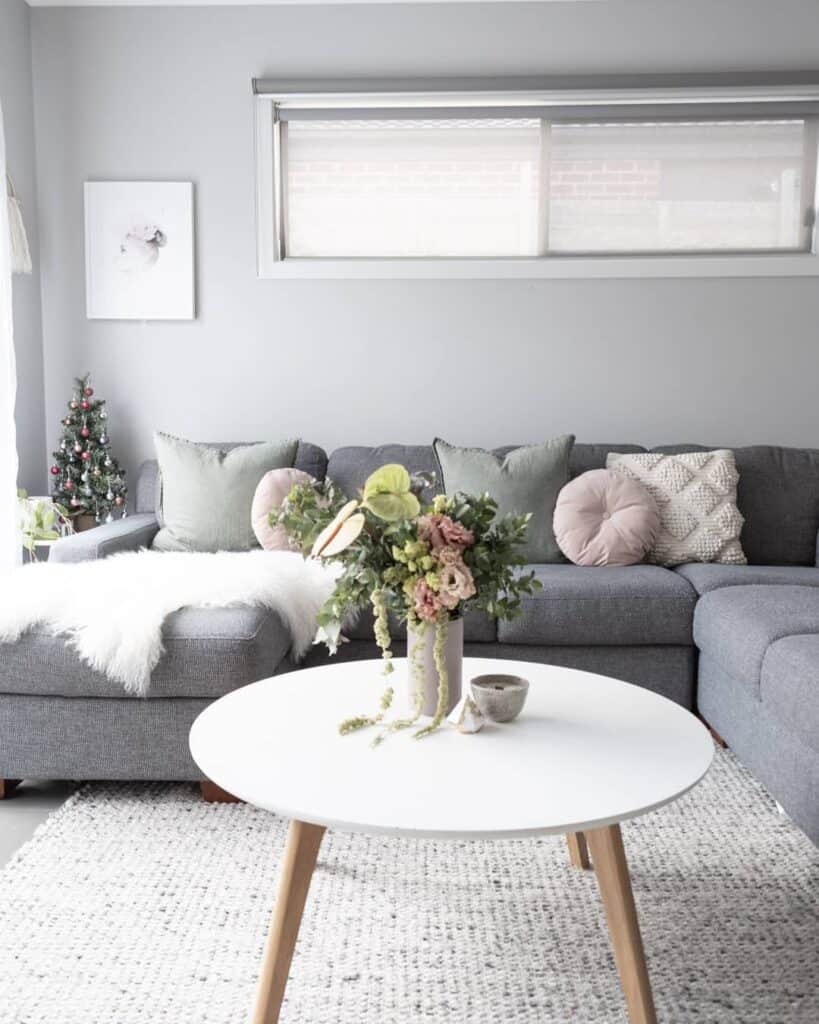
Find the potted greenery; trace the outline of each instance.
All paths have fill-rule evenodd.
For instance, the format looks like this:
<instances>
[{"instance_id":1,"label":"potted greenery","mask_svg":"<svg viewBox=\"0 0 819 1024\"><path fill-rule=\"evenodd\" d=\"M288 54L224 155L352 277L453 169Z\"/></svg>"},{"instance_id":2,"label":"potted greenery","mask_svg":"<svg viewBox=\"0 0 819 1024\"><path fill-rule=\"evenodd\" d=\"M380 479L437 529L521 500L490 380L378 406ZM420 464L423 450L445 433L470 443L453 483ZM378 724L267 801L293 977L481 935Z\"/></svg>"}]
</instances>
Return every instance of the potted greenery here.
<instances>
[{"instance_id":1,"label":"potted greenery","mask_svg":"<svg viewBox=\"0 0 819 1024\"><path fill-rule=\"evenodd\" d=\"M30 561L37 561L37 543L53 541L73 532L67 509L49 497L30 497L25 490L21 489L17 491L20 511L20 530L22 537L23 546L27 553Z\"/></svg>"}]
</instances>

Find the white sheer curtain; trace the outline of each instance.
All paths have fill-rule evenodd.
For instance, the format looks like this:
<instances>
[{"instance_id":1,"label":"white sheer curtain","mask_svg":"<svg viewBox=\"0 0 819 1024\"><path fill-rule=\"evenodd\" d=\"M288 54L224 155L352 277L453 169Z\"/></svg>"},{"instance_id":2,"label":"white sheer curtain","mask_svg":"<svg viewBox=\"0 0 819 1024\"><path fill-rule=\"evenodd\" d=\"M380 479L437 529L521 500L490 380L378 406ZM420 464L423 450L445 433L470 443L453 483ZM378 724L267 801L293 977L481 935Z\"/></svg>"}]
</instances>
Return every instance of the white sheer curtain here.
<instances>
[{"instance_id":1,"label":"white sheer curtain","mask_svg":"<svg viewBox=\"0 0 819 1024\"><path fill-rule=\"evenodd\" d=\"M16 372L13 336L11 253L7 205L4 196L0 206L0 573L17 564L20 560L21 546L18 528L18 514L16 487L18 467L14 415L16 392ZM5 182L5 146L2 107L0 102L0 182Z\"/></svg>"}]
</instances>

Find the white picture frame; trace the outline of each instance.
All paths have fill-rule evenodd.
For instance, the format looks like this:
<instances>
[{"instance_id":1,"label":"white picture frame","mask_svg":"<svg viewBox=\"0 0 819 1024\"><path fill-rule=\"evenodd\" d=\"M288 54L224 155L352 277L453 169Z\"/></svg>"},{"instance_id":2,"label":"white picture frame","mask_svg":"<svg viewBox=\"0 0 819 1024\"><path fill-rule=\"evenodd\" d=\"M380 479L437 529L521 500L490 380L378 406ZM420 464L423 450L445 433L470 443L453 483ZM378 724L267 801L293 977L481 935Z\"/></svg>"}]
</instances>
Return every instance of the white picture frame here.
<instances>
[{"instance_id":1,"label":"white picture frame","mask_svg":"<svg viewBox=\"0 0 819 1024\"><path fill-rule=\"evenodd\" d=\"M86 313L88 319L162 320L191 320L195 318L193 184L189 182L105 182L87 181L84 185L86 285Z\"/></svg>"}]
</instances>

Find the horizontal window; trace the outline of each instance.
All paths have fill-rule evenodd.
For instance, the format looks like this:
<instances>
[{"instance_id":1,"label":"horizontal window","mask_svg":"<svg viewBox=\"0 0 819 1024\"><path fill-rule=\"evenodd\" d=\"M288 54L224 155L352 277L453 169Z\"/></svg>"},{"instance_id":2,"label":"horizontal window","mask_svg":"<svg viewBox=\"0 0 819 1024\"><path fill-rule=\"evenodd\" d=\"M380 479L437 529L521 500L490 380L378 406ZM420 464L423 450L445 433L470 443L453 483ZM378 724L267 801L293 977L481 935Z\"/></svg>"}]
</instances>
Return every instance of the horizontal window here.
<instances>
[{"instance_id":1,"label":"horizontal window","mask_svg":"<svg viewBox=\"0 0 819 1024\"><path fill-rule=\"evenodd\" d=\"M285 252L292 257L489 257L534 256L538 254L538 205L540 193L541 124L535 120L370 121L288 122L285 126Z\"/></svg>"},{"instance_id":2,"label":"horizontal window","mask_svg":"<svg viewBox=\"0 0 819 1024\"><path fill-rule=\"evenodd\" d=\"M549 251L559 253L640 251L662 253L707 251L793 250L807 247L803 212L802 179L805 125L803 120L785 121L572 124L553 125L549 181Z\"/></svg>"},{"instance_id":3,"label":"horizontal window","mask_svg":"<svg viewBox=\"0 0 819 1024\"><path fill-rule=\"evenodd\" d=\"M286 260L553 260L560 257L590 257L813 253L818 98L768 102L755 91L753 104L736 99L652 101L641 89L639 99L563 100L548 104L481 94L480 105L461 94L396 102L395 95L334 98L313 95L299 103L266 96L259 121L259 268Z\"/></svg>"}]
</instances>

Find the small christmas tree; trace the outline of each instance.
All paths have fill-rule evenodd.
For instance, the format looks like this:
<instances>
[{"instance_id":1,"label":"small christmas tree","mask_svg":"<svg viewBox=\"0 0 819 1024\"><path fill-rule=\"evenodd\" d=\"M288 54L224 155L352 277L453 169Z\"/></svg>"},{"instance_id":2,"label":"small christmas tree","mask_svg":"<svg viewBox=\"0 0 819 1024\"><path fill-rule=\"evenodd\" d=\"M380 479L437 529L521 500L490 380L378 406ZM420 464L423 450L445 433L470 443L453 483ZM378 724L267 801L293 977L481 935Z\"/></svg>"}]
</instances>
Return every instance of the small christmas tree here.
<instances>
[{"instance_id":1,"label":"small christmas tree","mask_svg":"<svg viewBox=\"0 0 819 1024\"><path fill-rule=\"evenodd\" d=\"M53 453L55 461L50 470L54 479L53 498L68 508L72 517L93 516L97 523L112 521L114 509L125 517L125 500L127 492L125 474L111 454L107 426L107 414L104 401L93 397L94 391L90 384L90 373L76 379L72 398L68 405L69 413L62 421L63 432L58 450Z\"/></svg>"}]
</instances>

